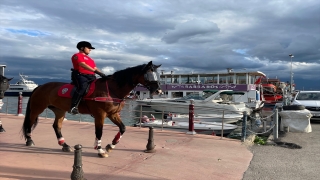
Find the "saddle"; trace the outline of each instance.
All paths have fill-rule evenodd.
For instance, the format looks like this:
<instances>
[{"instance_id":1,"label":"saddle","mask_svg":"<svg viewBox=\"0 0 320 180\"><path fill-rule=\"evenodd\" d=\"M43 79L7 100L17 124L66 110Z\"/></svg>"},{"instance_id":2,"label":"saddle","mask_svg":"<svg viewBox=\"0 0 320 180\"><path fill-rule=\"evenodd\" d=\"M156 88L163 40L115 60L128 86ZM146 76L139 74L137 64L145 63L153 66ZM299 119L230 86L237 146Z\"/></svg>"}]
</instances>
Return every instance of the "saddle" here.
<instances>
[{"instance_id":1,"label":"saddle","mask_svg":"<svg viewBox=\"0 0 320 180\"><path fill-rule=\"evenodd\" d=\"M60 87L58 91L58 96L68 98L72 98L74 93L75 93L76 89L76 86L74 84L70 83L68 84L66 84ZM94 91L95 89L95 83L97 80L97 79L93 81L92 81L87 88L84 94L83 98L89 97Z\"/></svg>"}]
</instances>

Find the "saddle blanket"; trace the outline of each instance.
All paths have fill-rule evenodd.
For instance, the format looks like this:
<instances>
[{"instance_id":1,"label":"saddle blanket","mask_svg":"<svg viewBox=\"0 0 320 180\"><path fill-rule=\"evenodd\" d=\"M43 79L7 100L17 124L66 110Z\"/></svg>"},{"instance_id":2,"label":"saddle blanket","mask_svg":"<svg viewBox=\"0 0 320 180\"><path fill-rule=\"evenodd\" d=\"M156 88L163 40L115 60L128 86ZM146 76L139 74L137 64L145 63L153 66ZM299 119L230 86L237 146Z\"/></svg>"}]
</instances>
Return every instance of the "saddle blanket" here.
<instances>
[{"instance_id":1,"label":"saddle blanket","mask_svg":"<svg viewBox=\"0 0 320 180\"><path fill-rule=\"evenodd\" d=\"M76 89L76 87L72 84L66 84L62 86L61 86L58 91L58 96L68 98L72 98L73 95ZM95 88L95 81L97 80L94 80L89 86L89 88L85 94L84 98L88 97L94 92Z\"/></svg>"}]
</instances>

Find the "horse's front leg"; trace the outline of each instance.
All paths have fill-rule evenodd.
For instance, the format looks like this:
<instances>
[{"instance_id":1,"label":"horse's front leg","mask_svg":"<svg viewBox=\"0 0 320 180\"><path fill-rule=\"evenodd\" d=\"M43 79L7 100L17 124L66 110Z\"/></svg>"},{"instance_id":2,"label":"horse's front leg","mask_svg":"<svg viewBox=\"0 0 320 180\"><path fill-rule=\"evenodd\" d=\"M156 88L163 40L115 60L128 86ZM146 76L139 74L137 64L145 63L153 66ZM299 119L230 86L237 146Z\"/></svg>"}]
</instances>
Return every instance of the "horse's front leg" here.
<instances>
[{"instance_id":1,"label":"horse's front leg","mask_svg":"<svg viewBox=\"0 0 320 180\"><path fill-rule=\"evenodd\" d=\"M126 130L126 128L119 116L118 114L112 118L110 118L111 121L119 127L119 131L114 138L112 142L112 144L108 144L106 147L107 152L109 152L113 149L115 148L116 144L118 144L121 138Z\"/></svg>"},{"instance_id":2,"label":"horse's front leg","mask_svg":"<svg viewBox=\"0 0 320 180\"><path fill-rule=\"evenodd\" d=\"M98 156L103 158L108 157L108 154L102 149L101 144L101 140L103 129L104 118L103 120L98 122L99 121L95 120L95 131L96 137L94 147L94 150L95 148L98 152Z\"/></svg>"},{"instance_id":3,"label":"horse's front leg","mask_svg":"<svg viewBox=\"0 0 320 180\"><path fill-rule=\"evenodd\" d=\"M56 116L53 126L58 142L59 145L62 146L62 151L67 152L73 152L73 148L66 143L65 140L62 135L61 131L62 127L62 123L64 119L64 114L62 117L58 115L59 114L54 111Z\"/></svg>"}]
</instances>

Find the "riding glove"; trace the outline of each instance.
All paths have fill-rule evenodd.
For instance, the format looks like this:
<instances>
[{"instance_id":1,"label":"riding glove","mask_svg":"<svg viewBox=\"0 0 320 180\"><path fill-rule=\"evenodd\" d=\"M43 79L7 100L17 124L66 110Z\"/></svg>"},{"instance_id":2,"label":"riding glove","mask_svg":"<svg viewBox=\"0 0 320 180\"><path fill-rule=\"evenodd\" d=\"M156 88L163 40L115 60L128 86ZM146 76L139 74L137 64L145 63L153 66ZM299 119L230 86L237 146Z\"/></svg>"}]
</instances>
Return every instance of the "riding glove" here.
<instances>
[{"instance_id":1,"label":"riding glove","mask_svg":"<svg viewBox=\"0 0 320 180\"><path fill-rule=\"evenodd\" d=\"M105 77L107 76L103 73L99 71L96 70L93 72L97 74L101 77Z\"/></svg>"}]
</instances>

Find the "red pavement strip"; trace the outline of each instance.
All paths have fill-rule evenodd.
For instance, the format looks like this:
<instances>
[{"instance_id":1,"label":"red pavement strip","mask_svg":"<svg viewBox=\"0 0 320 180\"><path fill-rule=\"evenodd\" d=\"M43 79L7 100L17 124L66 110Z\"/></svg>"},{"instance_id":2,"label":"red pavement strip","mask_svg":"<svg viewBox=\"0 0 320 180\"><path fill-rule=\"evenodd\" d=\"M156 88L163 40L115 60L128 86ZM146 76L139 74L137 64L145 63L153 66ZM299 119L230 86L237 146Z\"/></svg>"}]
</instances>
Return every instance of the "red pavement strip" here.
<instances>
[{"instance_id":1,"label":"red pavement strip","mask_svg":"<svg viewBox=\"0 0 320 180\"><path fill-rule=\"evenodd\" d=\"M92 123L72 121L68 120L63 123L62 132L67 144L73 147L77 144L82 144L82 160L84 177L90 180L106 179L111 180L127 179L134 180L154 180L163 179L186 180L190 179L195 180L215 179L240 180L247 169L253 156L253 154L238 140L223 138L207 135L188 135L183 132L170 131L158 129L154 129L154 135L155 153L144 153L148 142L149 128L128 127L120 142L107 158L98 158L97 151L93 149L93 145L95 137L94 124ZM61 148L58 144L54 131L52 127L53 119L40 118L38 125L33 132L32 136L35 146L31 147L25 146L25 141L21 137L20 131L23 123L23 117L12 115L0 114L1 121L6 132L0 134L0 179L45 179L52 180L69 179L73 170L74 158L74 153L62 152ZM102 146L104 147L111 142L118 131L117 127L113 125L104 125L104 133L102 139Z\"/></svg>"}]
</instances>

